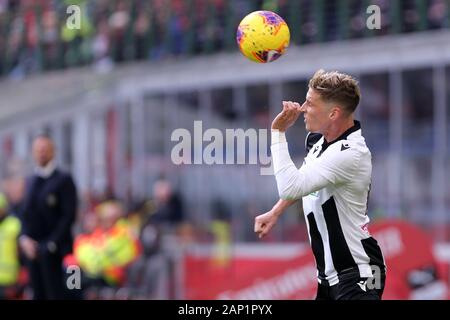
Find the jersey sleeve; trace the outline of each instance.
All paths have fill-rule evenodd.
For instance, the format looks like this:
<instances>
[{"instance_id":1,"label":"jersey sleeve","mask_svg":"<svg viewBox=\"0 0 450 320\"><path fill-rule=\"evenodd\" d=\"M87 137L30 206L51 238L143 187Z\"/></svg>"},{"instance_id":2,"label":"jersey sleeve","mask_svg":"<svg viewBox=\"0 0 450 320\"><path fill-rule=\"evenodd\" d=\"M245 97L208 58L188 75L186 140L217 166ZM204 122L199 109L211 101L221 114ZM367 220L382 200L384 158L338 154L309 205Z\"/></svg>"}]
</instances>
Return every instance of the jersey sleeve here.
<instances>
[{"instance_id":1,"label":"jersey sleeve","mask_svg":"<svg viewBox=\"0 0 450 320\"><path fill-rule=\"evenodd\" d=\"M342 142L337 142L331 146L318 158L313 161L305 161L301 168L297 169L289 154L287 142L282 140L277 143L272 143L271 150L275 177L280 198L286 200L294 200L319 190L329 185L344 183L352 179L356 171L360 157L359 151Z\"/></svg>"}]
</instances>

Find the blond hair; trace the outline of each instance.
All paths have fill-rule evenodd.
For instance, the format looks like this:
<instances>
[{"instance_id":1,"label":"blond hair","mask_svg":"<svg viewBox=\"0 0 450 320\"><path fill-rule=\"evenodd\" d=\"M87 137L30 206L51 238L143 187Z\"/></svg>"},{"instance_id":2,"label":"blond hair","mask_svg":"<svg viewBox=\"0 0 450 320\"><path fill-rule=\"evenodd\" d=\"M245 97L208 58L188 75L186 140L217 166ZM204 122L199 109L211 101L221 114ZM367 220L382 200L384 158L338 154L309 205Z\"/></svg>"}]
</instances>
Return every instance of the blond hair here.
<instances>
[{"instance_id":1,"label":"blond hair","mask_svg":"<svg viewBox=\"0 0 450 320\"><path fill-rule=\"evenodd\" d=\"M321 98L326 102L330 102L337 103L345 111L349 114L353 113L358 105L360 100L360 91L358 83L356 79L349 75L335 71L327 72L320 68L309 81L309 88L313 89L318 92Z\"/></svg>"}]
</instances>

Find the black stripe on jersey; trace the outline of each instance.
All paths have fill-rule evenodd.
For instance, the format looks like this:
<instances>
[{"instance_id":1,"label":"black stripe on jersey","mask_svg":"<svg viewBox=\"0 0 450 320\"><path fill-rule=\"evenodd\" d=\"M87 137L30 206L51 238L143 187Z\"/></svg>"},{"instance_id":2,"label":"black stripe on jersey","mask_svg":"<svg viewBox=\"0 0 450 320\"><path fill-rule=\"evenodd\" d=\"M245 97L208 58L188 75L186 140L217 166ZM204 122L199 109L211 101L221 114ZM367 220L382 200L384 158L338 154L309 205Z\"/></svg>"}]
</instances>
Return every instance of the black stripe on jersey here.
<instances>
[{"instance_id":1,"label":"black stripe on jersey","mask_svg":"<svg viewBox=\"0 0 450 320\"><path fill-rule=\"evenodd\" d=\"M352 255L349 248L344 236L339 218L338 213L335 202L333 196L322 205L324 216L328 231L330 249L333 262L335 268L338 273L346 269L356 267L356 264Z\"/></svg>"},{"instance_id":2,"label":"black stripe on jersey","mask_svg":"<svg viewBox=\"0 0 450 320\"><path fill-rule=\"evenodd\" d=\"M308 154L313 145L317 143L321 138L322 136L322 134L318 133L309 132L305 140L305 145L306 155Z\"/></svg>"},{"instance_id":3,"label":"black stripe on jersey","mask_svg":"<svg viewBox=\"0 0 450 320\"><path fill-rule=\"evenodd\" d=\"M329 146L338 141L347 139L348 136L352 133L360 129L361 129L361 125L359 121L355 120L354 121L354 125L348 129L336 139L330 142L327 142L325 138L324 141L322 145L322 149L321 150L317 156L318 159L322 154Z\"/></svg>"},{"instance_id":4,"label":"black stripe on jersey","mask_svg":"<svg viewBox=\"0 0 450 320\"><path fill-rule=\"evenodd\" d=\"M312 212L307 215L307 217L309 224L309 231L311 239L311 245L313 253L315 257L316 262L319 273L319 277L326 278L325 273L324 247L322 238L318 229L317 224L315 220L313 212Z\"/></svg>"},{"instance_id":5,"label":"black stripe on jersey","mask_svg":"<svg viewBox=\"0 0 450 320\"><path fill-rule=\"evenodd\" d=\"M385 268L385 265L382 253L380 248L377 242L373 237L369 237L369 238L361 240L362 245L364 250L370 259L369 265L376 265L382 268Z\"/></svg>"}]
</instances>

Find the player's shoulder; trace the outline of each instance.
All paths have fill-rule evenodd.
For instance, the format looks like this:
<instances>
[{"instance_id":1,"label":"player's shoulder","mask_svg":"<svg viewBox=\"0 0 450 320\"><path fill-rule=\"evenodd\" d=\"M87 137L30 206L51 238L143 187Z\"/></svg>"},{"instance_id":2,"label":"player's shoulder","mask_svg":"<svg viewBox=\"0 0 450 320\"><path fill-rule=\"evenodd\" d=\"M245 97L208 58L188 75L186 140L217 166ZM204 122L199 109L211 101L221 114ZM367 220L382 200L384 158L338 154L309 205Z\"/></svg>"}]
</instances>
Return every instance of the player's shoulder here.
<instances>
[{"instance_id":1,"label":"player's shoulder","mask_svg":"<svg viewBox=\"0 0 450 320\"><path fill-rule=\"evenodd\" d=\"M330 146L330 150L336 155L346 157L359 156L366 155L370 155L370 152L367 146L364 138L361 134L361 130L353 132L344 138L337 141Z\"/></svg>"}]
</instances>

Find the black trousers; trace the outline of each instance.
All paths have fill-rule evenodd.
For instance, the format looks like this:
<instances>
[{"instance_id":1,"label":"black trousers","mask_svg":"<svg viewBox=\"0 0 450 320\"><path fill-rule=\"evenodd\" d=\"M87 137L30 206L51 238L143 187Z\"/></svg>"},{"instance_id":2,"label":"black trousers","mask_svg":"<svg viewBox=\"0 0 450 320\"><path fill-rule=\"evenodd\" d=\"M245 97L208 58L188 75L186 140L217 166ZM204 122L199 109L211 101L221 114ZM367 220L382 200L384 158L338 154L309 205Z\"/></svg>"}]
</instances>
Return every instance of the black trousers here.
<instances>
[{"instance_id":1,"label":"black trousers","mask_svg":"<svg viewBox=\"0 0 450 320\"><path fill-rule=\"evenodd\" d=\"M358 269L338 276L340 282L335 285L331 286L323 282L318 285L316 300L381 300L385 285L386 274L383 272L378 282L371 278L361 278Z\"/></svg>"},{"instance_id":2,"label":"black trousers","mask_svg":"<svg viewBox=\"0 0 450 320\"><path fill-rule=\"evenodd\" d=\"M59 253L54 254L41 250L36 259L28 261L28 267L31 285L33 292L33 300L58 300L65 299L67 291L65 286L64 279L62 257Z\"/></svg>"}]
</instances>

